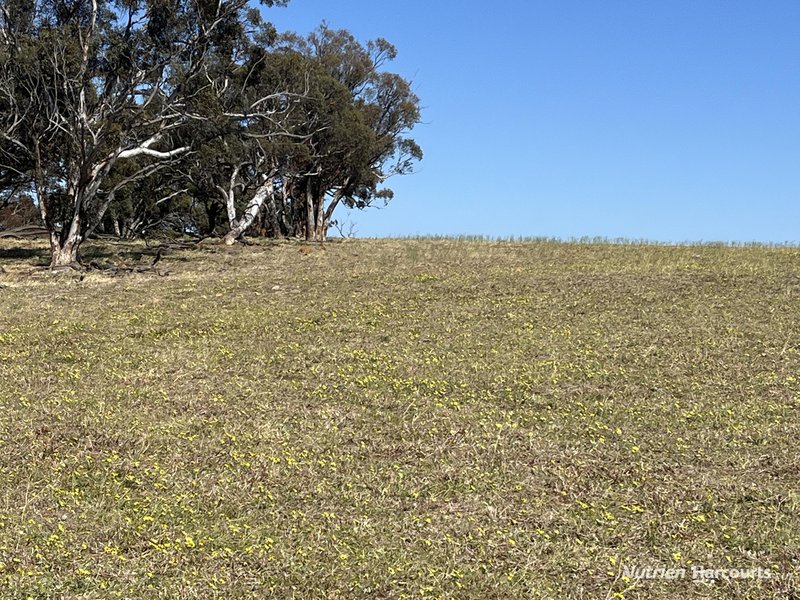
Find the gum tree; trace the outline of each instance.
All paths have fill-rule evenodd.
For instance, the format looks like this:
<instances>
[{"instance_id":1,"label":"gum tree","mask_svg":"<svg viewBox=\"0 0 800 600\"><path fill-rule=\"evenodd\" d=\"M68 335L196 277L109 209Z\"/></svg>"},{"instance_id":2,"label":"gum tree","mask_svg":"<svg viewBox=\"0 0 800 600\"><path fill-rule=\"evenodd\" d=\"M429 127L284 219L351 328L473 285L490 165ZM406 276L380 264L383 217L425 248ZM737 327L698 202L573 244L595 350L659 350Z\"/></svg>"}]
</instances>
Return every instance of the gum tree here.
<instances>
[{"instance_id":1,"label":"gum tree","mask_svg":"<svg viewBox=\"0 0 800 600\"><path fill-rule=\"evenodd\" d=\"M416 142L407 135L420 120L419 100L408 81L399 75L384 71L383 67L396 58L396 48L382 38L362 44L347 30L332 30L324 24L305 39L292 34L283 37L283 51L299 53L314 66L317 93L310 96L317 101L307 106L316 117L316 129L307 131L307 152L295 164L295 171L287 173L286 200L303 209L293 213L303 221L295 226L308 240L324 240L335 210L340 203L357 208L367 208L377 199L388 201L393 193L383 185L391 176L411 173L415 162L422 158L422 151Z\"/></svg>"},{"instance_id":2,"label":"gum tree","mask_svg":"<svg viewBox=\"0 0 800 600\"><path fill-rule=\"evenodd\" d=\"M265 31L257 10L244 0L6 0L0 7L0 178L30 186L50 238L52 267L76 264L85 235L100 222L119 189L149 176L162 165L182 158L195 149L179 131L190 122L210 119L215 104L208 101L216 90L224 89L224 82L216 81L213 64L234 59L248 39ZM115 168L124 163L136 164L125 168L125 177L114 177ZM264 5L283 4L272 0L261 0Z\"/></svg>"}]
</instances>

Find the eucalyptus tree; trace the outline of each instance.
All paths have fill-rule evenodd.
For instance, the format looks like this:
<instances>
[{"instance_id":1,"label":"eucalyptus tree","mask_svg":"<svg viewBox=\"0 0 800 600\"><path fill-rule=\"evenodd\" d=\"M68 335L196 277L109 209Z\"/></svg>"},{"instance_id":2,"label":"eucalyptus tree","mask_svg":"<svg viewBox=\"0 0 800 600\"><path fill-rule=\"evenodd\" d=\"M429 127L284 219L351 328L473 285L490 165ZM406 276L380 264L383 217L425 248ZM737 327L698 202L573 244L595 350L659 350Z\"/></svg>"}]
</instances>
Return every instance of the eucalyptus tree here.
<instances>
[{"instance_id":1,"label":"eucalyptus tree","mask_svg":"<svg viewBox=\"0 0 800 600\"><path fill-rule=\"evenodd\" d=\"M97 233L112 234L123 239L134 239L146 236L155 231L166 231L182 233L199 233L199 228L195 222L189 186L180 170L181 162L163 161L156 164L161 169L149 169L149 175L126 184L127 179L143 167L141 159L126 161L116 166L109 178L108 187L110 191L104 196L109 205L105 215L87 230L87 236ZM191 156L187 153L187 160Z\"/></svg>"},{"instance_id":2,"label":"eucalyptus tree","mask_svg":"<svg viewBox=\"0 0 800 600\"><path fill-rule=\"evenodd\" d=\"M191 122L217 118L211 98L226 87L214 65L234 60L238 52L269 29L260 22L259 11L246 0L6 0L0 4L0 185L7 187L2 180L30 186L50 237L52 267L73 264L78 258L79 247L89 231L98 225L119 191L196 150L192 142L178 133ZM129 165L122 177L112 175L126 161ZM264 5L282 4L276 0L261 0Z\"/></svg>"},{"instance_id":3,"label":"eucalyptus tree","mask_svg":"<svg viewBox=\"0 0 800 600\"><path fill-rule=\"evenodd\" d=\"M216 67L225 75L213 79L214 84L210 89L215 117L207 119L196 127L206 129L206 143L186 161L185 177L190 184L190 192L200 198L206 210L208 228L213 229L221 213L227 218L224 242L231 245L246 232L273 201L282 174L302 146L306 130L314 128L315 116L305 108L309 98L309 76L301 56L271 53L263 43L252 43L236 60Z\"/></svg>"},{"instance_id":4,"label":"eucalyptus tree","mask_svg":"<svg viewBox=\"0 0 800 600\"><path fill-rule=\"evenodd\" d=\"M367 208L377 199L388 201L393 193L382 185L391 177L412 172L415 162L423 157L418 144L407 135L420 120L420 102L408 81L399 75L382 70L384 66L396 58L396 48L382 38L363 45L347 30L333 30L324 25L305 38L290 34L283 36L280 45L283 51L298 53L314 65L314 90L310 95L308 123L314 123L314 129L305 130L307 150L300 160L295 161L295 170L284 175L287 182L283 198L295 207L302 206L303 210L294 210L295 219L303 219L295 226L308 240L321 240L325 238L335 210L340 203L357 208Z\"/></svg>"}]
</instances>

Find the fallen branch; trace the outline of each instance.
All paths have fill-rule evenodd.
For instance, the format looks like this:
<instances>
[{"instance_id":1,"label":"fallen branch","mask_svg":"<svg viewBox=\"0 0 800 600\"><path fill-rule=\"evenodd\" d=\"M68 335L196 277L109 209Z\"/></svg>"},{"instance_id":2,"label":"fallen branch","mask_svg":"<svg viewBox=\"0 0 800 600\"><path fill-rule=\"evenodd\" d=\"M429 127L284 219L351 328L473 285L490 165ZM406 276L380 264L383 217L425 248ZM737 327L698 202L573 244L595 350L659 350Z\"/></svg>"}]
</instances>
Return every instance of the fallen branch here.
<instances>
[{"instance_id":1,"label":"fallen branch","mask_svg":"<svg viewBox=\"0 0 800 600\"><path fill-rule=\"evenodd\" d=\"M125 265L115 265L111 263L102 264L95 261L90 262L87 270L94 271L98 271L110 276L115 277L122 275L127 275L137 273L153 273L162 277L169 275L170 271L156 267L157 259L150 265L137 266L133 267Z\"/></svg>"},{"instance_id":2,"label":"fallen branch","mask_svg":"<svg viewBox=\"0 0 800 600\"><path fill-rule=\"evenodd\" d=\"M5 237L21 239L39 237L48 235L48 231L45 227L31 225L29 226L22 226L0 231L0 238L7 238Z\"/></svg>"}]
</instances>

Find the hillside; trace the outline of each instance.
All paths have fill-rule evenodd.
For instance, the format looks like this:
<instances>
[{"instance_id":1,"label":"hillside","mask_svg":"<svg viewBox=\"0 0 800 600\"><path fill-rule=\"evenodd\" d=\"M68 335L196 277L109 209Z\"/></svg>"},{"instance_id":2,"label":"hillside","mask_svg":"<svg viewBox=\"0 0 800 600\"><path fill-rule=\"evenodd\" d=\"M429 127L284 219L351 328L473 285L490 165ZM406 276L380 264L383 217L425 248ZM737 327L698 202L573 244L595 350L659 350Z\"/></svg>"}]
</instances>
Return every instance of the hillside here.
<instances>
[{"instance_id":1,"label":"hillside","mask_svg":"<svg viewBox=\"0 0 800 600\"><path fill-rule=\"evenodd\" d=\"M792 570L800 556L800 248L523 243L440 240L357 240L308 246L294 243L166 250L155 270L141 273L53 273L35 266L49 260L41 242L0 243L0 572L0 598L497 598L793 598ZM87 245L84 259L119 265L150 265L156 251L141 244ZM691 580L691 567L772 569L772 576L698 585ZM690 576L676 580L630 580L622 570L632 566L686 568Z\"/></svg>"}]
</instances>

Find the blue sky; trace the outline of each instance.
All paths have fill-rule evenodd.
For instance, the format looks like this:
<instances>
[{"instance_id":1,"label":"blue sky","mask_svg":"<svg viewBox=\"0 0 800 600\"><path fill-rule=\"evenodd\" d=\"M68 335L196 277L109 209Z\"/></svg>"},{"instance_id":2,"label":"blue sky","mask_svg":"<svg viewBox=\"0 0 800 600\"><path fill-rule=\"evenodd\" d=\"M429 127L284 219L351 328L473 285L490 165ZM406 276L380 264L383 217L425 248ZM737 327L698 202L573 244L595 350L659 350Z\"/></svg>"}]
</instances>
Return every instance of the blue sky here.
<instances>
[{"instance_id":1,"label":"blue sky","mask_svg":"<svg viewBox=\"0 0 800 600\"><path fill-rule=\"evenodd\" d=\"M434 234L482 234L491 236L618 237L667 241L750 241L779 242L800 240L800 2L779 0L557 1L440 2L409 0L401 3L361 0L293 0L287 8L270 9L267 16L281 30L308 32L324 20L334 28L347 28L362 40L383 36L396 45L400 56L389 68L412 80L424 106L423 121L412 134L426 152L416 174L391 180L396 197L386 209L338 214L339 219L355 221L359 236Z\"/></svg>"}]
</instances>

